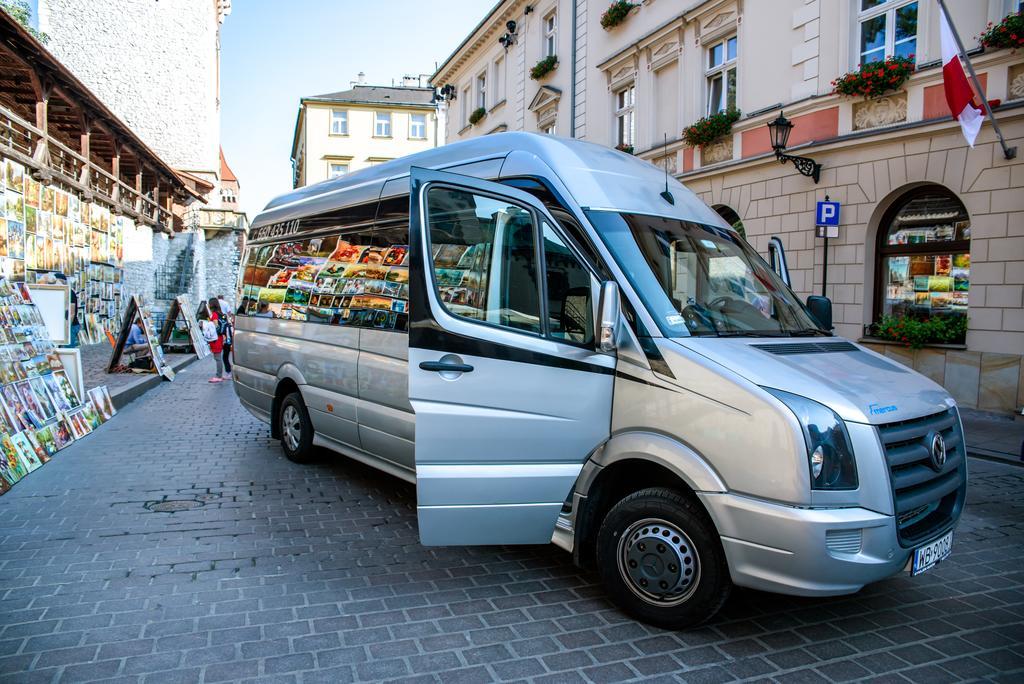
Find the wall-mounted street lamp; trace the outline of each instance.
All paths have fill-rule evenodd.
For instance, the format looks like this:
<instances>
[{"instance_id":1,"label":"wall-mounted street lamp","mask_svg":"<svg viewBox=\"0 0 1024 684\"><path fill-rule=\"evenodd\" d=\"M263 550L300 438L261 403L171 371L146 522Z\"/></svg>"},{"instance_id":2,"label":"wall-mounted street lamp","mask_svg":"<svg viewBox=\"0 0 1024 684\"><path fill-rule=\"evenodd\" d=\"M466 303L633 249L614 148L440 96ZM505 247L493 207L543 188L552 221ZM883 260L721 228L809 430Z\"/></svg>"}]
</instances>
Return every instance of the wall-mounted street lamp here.
<instances>
[{"instance_id":1,"label":"wall-mounted street lamp","mask_svg":"<svg viewBox=\"0 0 1024 684\"><path fill-rule=\"evenodd\" d=\"M517 23L513 20L509 20L506 25L507 32L500 37L499 38L499 42L506 51L516 42L516 37Z\"/></svg>"},{"instance_id":2,"label":"wall-mounted street lamp","mask_svg":"<svg viewBox=\"0 0 1024 684\"><path fill-rule=\"evenodd\" d=\"M457 91L455 86L451 84L447 84L439 89L439 94L444 101L449 101L456 99L457 95Z\"/></svg>"},{"instance_id":3,"label":"wall-mounted street lamp","mask_svg":"<svg viewBox=\"0 0 1024 684\"><path fill-rule=\"evenodd\" d=\"M784 153L791 131L794 126L783 114L780 109L779 117L767 124L769 129L771 144L778 160L783 164L787 161L791 161L798 172L813 179L815 184L819 182L822 165L807 157L789 155Z\"/></svg>"}]
</instances>

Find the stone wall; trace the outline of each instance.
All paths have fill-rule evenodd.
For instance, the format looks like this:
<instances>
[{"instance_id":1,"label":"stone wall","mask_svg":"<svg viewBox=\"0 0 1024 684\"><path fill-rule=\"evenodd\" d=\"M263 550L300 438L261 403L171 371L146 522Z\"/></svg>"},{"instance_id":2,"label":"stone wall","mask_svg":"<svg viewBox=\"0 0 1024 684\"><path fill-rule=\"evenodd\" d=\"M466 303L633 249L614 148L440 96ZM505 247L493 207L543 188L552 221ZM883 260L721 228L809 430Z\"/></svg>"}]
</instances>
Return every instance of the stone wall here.
<instances>
[{"instance_id":1,"label":"stone wall","mask_svg":"<svg viewBox=\"0 0 1024 684\"><path fill-rule=\"evenodd\" d=\"M216 234L207 241L204 260L204 267L206 282L206 289L210 296L224 294L227 302L231 305L233 309L237 307L237 281L242 248L244 243L244 237L243 233L225 232Z\"/></svg>"},{"instance_id":2,"label":"stone wall","mask_svg":"<svg viewBox=\"0 0 1024 684\"><path fill-rule=\"evenodd\" d=\"M51 37L46 47L172 167L194 171L219 172L218 27L215 2L206 0L38 0L39 28Z\"/></svg>"}]
</instances>

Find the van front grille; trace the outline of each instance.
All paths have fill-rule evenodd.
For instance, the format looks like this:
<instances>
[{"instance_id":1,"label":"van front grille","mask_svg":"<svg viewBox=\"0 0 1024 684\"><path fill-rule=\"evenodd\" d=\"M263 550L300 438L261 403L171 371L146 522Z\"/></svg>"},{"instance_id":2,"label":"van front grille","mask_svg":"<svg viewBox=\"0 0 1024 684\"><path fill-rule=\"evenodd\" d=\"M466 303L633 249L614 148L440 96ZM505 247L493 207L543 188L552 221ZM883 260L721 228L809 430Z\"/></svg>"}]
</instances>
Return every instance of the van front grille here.
<instances>
[{"instance_id":1,"label":"van front grille","mask_svg":"<svg viewBox=\"0 0 1024 684\"><path fill-rule=\"evenodd\" d=\"M903 546L912 546L950 527L962 508L966 486L966 450L956 408L920 418L881 425L878 429L889 467L899 539ZM940 436L945 445L946 459L941 466L933 459L932 448L936 435Z\"/></svg>"},{"instance_id":2,"label":"van front grille","mask_svg":"<svg viewBox=\"0 0 1024 684\"><path fill-rule=\"evenodd\" d=\"M840 341L838 342L818 342L755 344L750 346L775 355L817 354L823 353L854 352L860 350L850 342Z\"/></svg>"}]
</instances>

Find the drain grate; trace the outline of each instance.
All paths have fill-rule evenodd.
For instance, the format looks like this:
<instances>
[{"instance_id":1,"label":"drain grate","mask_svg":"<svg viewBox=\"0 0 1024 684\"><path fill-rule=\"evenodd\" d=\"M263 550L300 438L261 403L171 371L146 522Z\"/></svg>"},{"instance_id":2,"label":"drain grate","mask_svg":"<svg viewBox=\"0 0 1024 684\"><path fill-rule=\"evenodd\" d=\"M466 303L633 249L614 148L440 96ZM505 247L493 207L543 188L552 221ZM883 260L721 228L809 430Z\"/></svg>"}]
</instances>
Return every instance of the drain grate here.
<instances>
[{"instance_id":1,"label":"drain grate","mask_svg":"<svg viewBox=\"0 0 1024 684\"><path fill-rule=\"evenodd\" d=\"M204 505L203 501L193 500L166 500L168 501L150 502L144 506L149 510L155 512L175 512L193 510Z\"/></svg>"}]
</instances>

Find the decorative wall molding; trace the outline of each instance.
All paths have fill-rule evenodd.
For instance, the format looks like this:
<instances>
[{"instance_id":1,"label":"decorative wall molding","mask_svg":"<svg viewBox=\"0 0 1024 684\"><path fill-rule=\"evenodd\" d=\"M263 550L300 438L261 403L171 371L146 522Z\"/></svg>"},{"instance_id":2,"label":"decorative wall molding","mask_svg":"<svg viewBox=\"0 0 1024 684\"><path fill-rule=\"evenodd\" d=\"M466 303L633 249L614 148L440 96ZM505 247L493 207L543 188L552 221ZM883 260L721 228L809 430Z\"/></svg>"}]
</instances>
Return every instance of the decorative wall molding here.
<instances>
[{"instance_id":1,"label":"decorative wall molding","mask_svg":"<svg viewBox=\"0 0 1024 684\"><path fill-rule=\"evenodd\" d=\"M1008 100L1015 100L1024 98L1024 62L1010 66L1008 73Z\"/></svg>"},{"instance_id":2,"label":"decorative wall molding","mask_svg":"<svg viewBox=\"0 0 1024 684\"><path fill-rule=\"evenodd\" d=\"M908 115L908 94L904 91L898 93L866 101L855 102L853 106L853 130L861 130L905 122Z\"/></svg>"},{"instance_id":3,"label":"decorative wall molding","mask_svg":"<svg viewBox=\"0 0 1024 684\"><path fill-rule=\"evenodd\" d=\"M720 140L705 146L701 146L701 164L704 166L733 159L733 136L730 135Z\"/></svg>"}]
</instances>

